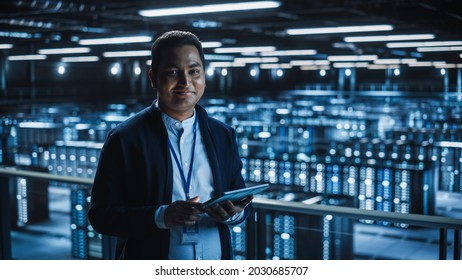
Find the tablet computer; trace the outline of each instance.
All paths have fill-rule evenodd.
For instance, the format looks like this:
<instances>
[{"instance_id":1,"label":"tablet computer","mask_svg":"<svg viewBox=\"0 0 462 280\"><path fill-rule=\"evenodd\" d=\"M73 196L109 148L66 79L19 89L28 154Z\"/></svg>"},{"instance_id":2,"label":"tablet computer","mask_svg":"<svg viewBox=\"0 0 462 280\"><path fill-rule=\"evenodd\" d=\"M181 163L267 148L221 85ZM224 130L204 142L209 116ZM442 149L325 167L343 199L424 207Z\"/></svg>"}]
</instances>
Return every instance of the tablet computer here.
<instances>
[{"instance_id":1,"label":"tablet computer","mask_svg":"<svg viewBox=\"0 0 462 280\"><path fill-rule=\"evenodd\" d=\"M268 189L269 188L269 184L260 184L262 185L258 185L235 190L227 191L222 193L203 203L204 207L205 208L210 206L216 203L219 203L227 200L234 201L238 201L242 200L251 195L253 195L261 192Z\"/></svg>"}]
</instances>

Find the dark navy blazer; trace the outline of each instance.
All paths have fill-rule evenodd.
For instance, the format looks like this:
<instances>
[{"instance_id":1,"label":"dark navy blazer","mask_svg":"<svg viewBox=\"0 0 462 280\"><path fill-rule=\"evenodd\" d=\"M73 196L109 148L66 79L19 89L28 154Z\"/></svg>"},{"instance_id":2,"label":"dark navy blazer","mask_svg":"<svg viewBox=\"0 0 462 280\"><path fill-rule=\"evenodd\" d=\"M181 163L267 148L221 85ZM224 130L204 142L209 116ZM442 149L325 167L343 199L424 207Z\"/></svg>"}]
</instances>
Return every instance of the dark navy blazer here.
<instances>
[{"instance_id":1,"label":"dark navy blazer","mask_svg":"<svg viewBox=\"0 0 462 280\"><path fill-rule=\"evenodd\" d=\"M155 100L153 104L120 124L110 132L102 149L91 195L91 206L88 213L88 217L93 228L100 233L117 237L116 259L167 259L170 236L170 230L158 228L154 221L154 215L157 208L161 205L166 205L171 203L173 179L172 162L168 146L168 135L159 110L155 105ZM241 173L242 163L239 158L234 129L208 116L205 110L200 105L195 106L201 133L213 175L215 192L219 193L223 191L246 187ZM229 226L221 223L219 227L222 251L222 259L232 259ZM244 218L248 217L252 209L250 205L246 208ZM243 219L235 222L240 223Z\"/></svg>"}]
</instances>

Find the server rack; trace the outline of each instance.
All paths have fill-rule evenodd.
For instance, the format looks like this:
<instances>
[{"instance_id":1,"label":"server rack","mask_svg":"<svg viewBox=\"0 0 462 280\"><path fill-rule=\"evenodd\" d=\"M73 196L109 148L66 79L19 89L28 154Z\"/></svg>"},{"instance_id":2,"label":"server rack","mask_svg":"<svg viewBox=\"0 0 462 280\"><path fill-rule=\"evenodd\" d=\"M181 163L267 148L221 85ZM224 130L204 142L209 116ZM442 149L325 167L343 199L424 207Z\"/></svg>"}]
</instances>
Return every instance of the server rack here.
<instances>
[{"instance_id":1,"label":"server rack","mask_svg":"<svg viewBox=\"0 0 462 280\"><path fill-rule=\"evenodd\" d=\"M15 181L14 189L12 193L15 197L16 202L12 207L13 218L12 218L13 228L24 227L28 225L47 220L49 219L49 208L48 185L46 181L34 179L18 177ZM24 169L34 171L44 172L43 168L29 167L21 167Z\"/></svg>"},{"instance_id":2,"label":"server rack","mask_svg":"<svg viewBox=\"0 0 462 280\"><path fill-rule=\"evenodd\" d=\"M256 240L245 239L244 229L248 231L252 228L247 226L248 222L239 226L237 231L234 227L232 237L233 245L238 244L238 249L234 249L235 260L251 257L257 241L262 245L257 247L259 251L254 254L265 259L280 260L310 259L315 260L353 259L353 221L350 219L328 215L323 216L294 214L289 212L261 210L258 222L260 229ZM282 200L303 202L309 204L315 204L346 206L354 206L354 200L350 197L339 195L311 195L303 193L293 193L283 192L273 192L264 194L264 197ZM252 236L251 232L248 236Z\"/></svg>"}]
</instances>

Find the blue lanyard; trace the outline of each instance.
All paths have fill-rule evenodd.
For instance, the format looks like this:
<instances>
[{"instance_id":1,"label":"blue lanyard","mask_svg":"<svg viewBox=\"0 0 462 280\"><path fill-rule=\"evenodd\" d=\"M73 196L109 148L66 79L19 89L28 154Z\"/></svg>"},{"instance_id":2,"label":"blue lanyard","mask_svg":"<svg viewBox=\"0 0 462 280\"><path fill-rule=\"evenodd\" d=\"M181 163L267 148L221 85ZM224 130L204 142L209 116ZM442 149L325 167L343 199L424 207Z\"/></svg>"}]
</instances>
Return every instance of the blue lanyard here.
<instances>
[{"instance_id":1,"label":"blue lanyard","mask_svg":"<svg viewBox=\"0 0 462 280\"><path fill-rule=\"evenodd\" d=\"M187 179L184 173L182 166L174 149L169 138L168 141L169 149L170 149L173 155L178 168L183 182L183 186L185 191L186 197L186 199L190 200L190 186L192 174L192 170L193 166L195 149L196 140L197 120L197 115L196 117L193 126L194 135L193 138L193 143L191 155L191 159L189 169L189 173Z\"/></svg>"}]
</instances>

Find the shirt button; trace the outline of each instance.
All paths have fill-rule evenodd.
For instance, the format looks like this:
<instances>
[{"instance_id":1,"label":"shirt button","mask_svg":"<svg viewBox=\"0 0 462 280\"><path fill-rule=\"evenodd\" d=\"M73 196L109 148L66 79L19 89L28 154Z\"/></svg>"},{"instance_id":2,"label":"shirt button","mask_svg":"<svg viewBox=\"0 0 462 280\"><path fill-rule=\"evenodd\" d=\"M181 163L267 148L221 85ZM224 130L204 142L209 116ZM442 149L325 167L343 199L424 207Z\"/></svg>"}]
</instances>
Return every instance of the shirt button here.
<instances>
[{"instance_id":1,"label":"shirt button","mask_svg":"<svg viewBox=\"0 0 462 280\"><path fill-rule=\"evenodd\" d=\"M188 166L188 162L187 164L185 161L184 166Z\"/></svg>"},{"instance_id":2,"label":"shirt button","mask_svg":"<svg viewBox=\"0 0 462 280\"><path fill-rule=\"evenodd\" d=\"M179 127L180 125L181 124L177 122L176 121L175 126Z\"/></svg>"}]
</instances>

